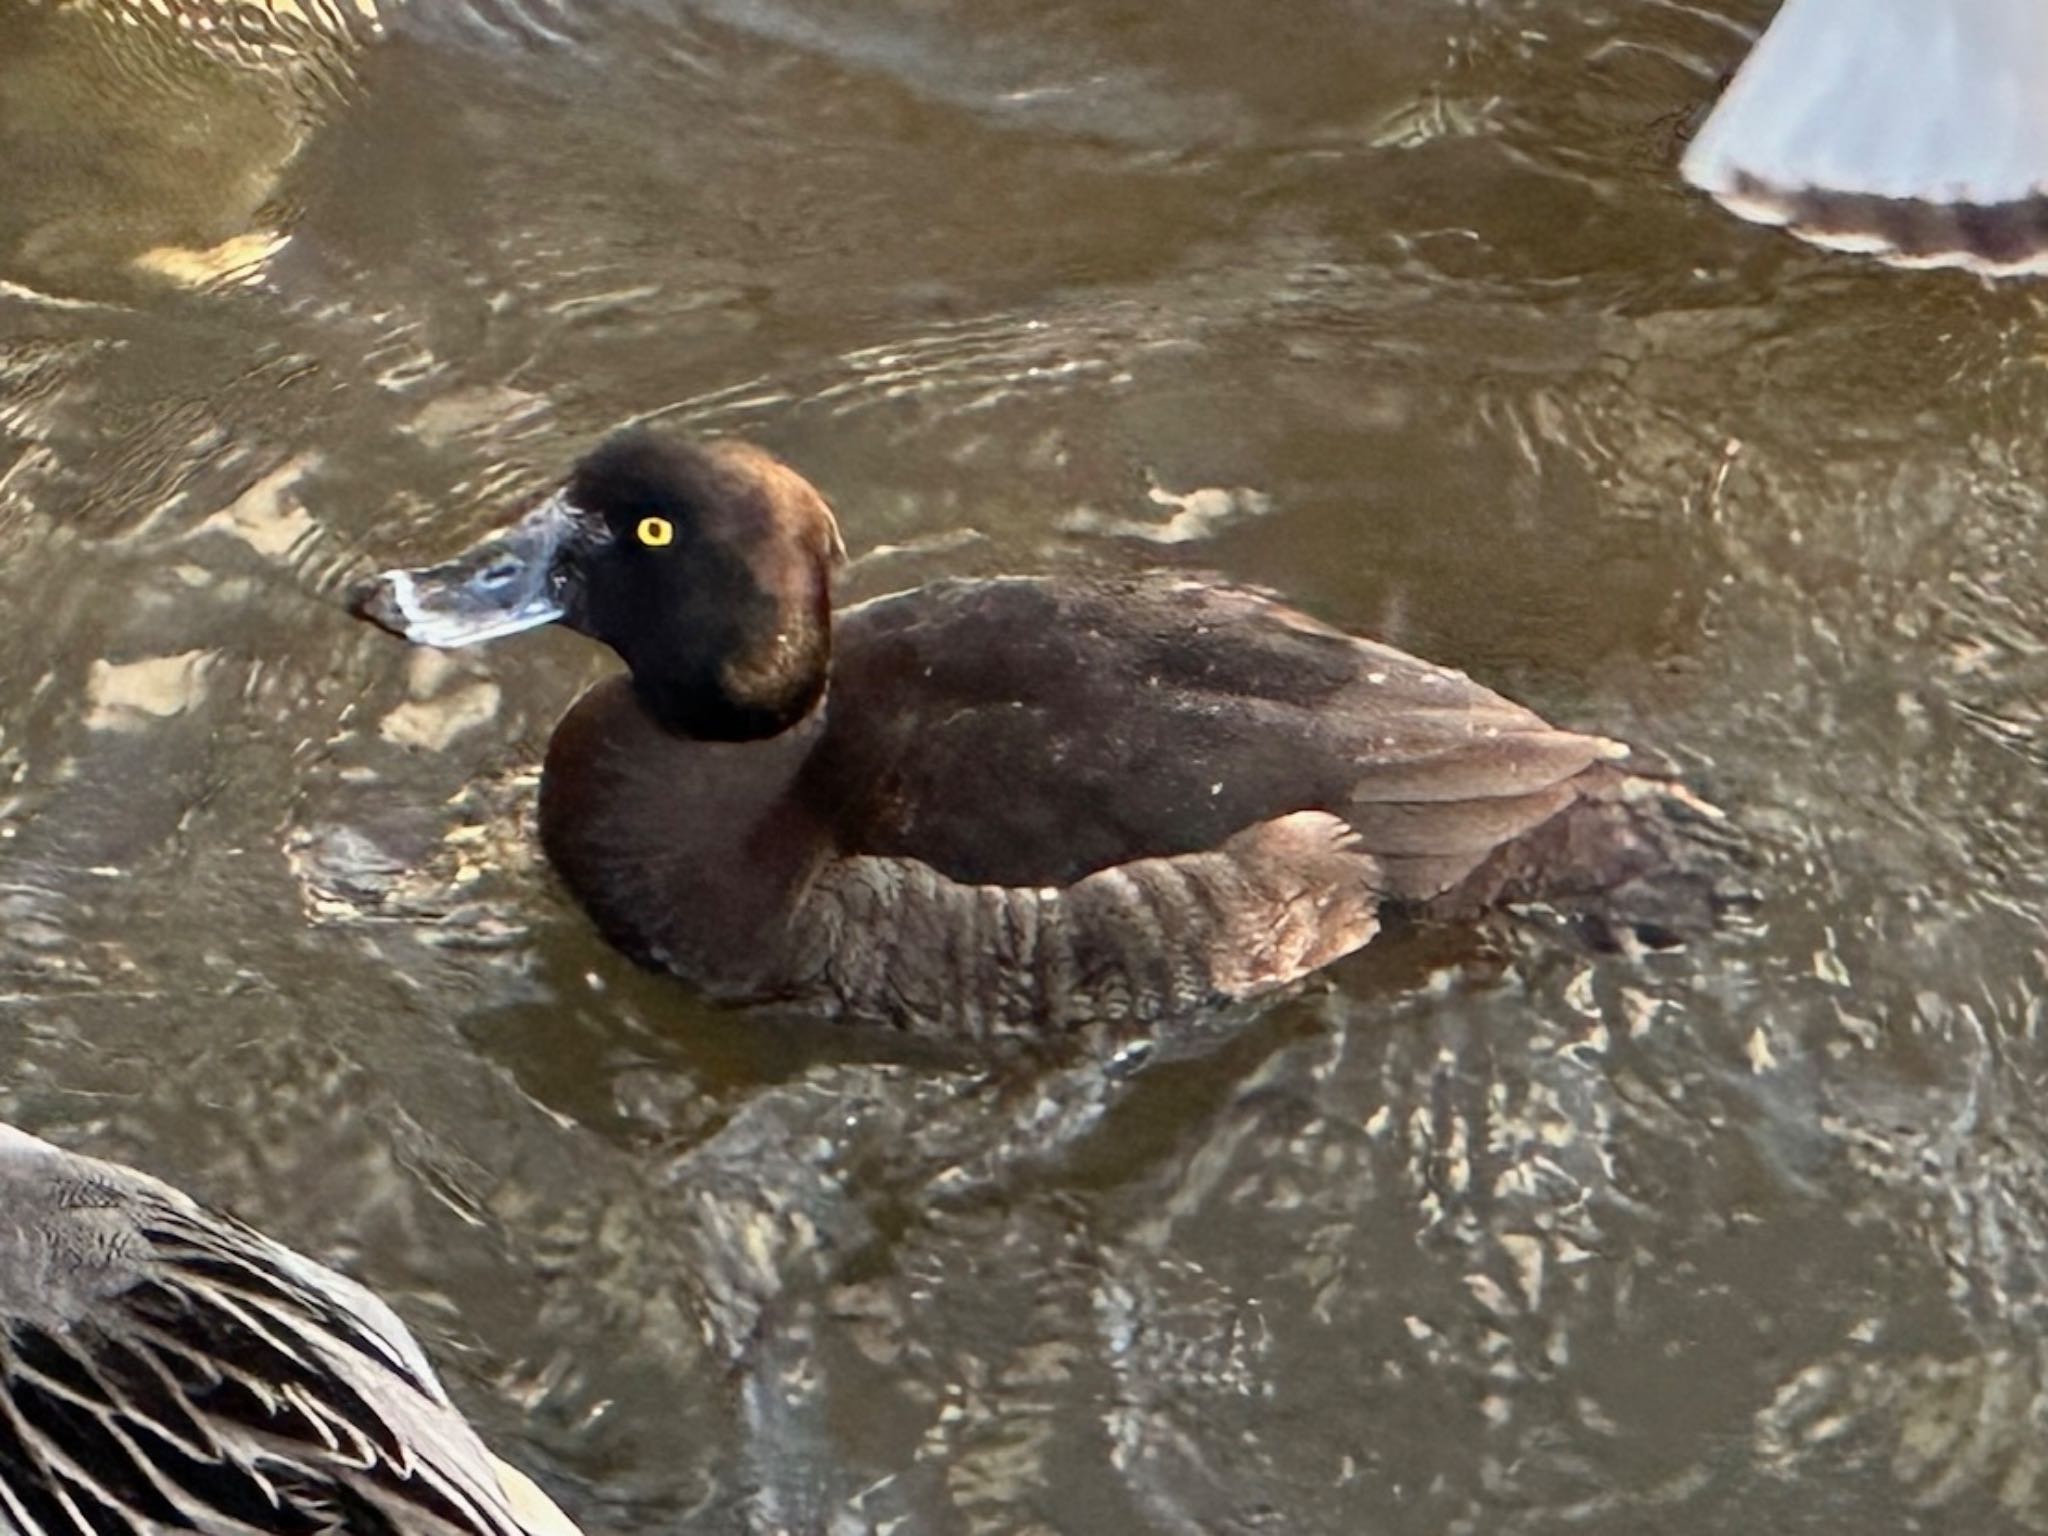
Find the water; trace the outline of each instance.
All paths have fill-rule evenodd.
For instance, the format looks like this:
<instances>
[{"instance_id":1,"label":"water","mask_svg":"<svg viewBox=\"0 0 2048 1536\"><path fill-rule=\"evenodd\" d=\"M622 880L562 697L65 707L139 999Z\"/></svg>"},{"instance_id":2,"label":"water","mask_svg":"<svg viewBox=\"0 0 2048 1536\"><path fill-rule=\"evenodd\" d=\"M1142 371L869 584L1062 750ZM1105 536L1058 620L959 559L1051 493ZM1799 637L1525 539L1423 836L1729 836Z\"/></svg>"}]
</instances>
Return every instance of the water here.
<instances>
[{"instance_id":1,"label":"water","mask_svg":"<svg viewBox=\"0 0 2048 1536\"><path fill-rule=\"evenodd\" d=\"M1268 15L1202 1L944 7L913 0L425 0L341 27L182 31L103 4L0 12L0 1116L171 1177L368 1280L416 1326L486 1434L598 1531L1237 1532L2033 1531L2048 1525L2043 1111L2048 630L2041 291L1874 270L1735 225L1673 185L1682 133L1770 7L1756 2L1306 0ZM613 424L640 414L753 435L799 464L837 504L867 592L944 573L1170 562L1275 585L1320 615L1464 667L1552 716L1663 752L1755 839L1758 916L1676 956L1593 958L1539 925L1410 937L1368 953L1207 1054L1112 1083L1089 1069L974 1072L807 1026L724 1016L604 952L537 863L523 819L551 722L610 660L566 633L445 657L407 653L341 611L354 573L457 549Z\"/></svg>"}]
</instances>

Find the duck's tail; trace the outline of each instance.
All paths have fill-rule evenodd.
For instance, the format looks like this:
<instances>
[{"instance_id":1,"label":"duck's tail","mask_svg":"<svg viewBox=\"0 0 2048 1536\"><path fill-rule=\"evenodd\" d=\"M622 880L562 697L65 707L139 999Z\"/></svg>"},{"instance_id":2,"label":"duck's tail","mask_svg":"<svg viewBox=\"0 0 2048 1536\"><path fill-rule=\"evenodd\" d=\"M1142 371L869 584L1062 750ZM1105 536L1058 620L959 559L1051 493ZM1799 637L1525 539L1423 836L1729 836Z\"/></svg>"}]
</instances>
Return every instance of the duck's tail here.
<instances>
[{"instance_id":1,"label":"duck's tail","mask_svg":"<svg viewBox=\"0 0 2048 1536\"><path fill-rule=\"evenodd\" d=\"M1786 227L1815 244L1880 256L1897 264L1964 267L1993 276L2048 272L2048 5L2041 0L1786 0L1683 158L1683 175L1743 218Z\"/></svg>"},{"instance_id":2,"label":"duck's tail","mask_svg":"<svg viewBox=\"0 0 2048 1536\"><path fill-rule=\"evenodd\" d=\"M1605 949L1635 944L1667 949L1710 932L1728 912L1753 906L1758 898L1747 878L1748 853L1744 841L1725 813L1669 776L1602 762L1586 769L1571 782L1578 796L1544 822L1500 847L1449 890L1421 905L1423 917L1467 920L1478 912L1501 907L1540 906L1568 917L1592 945Z\"/></svg>"}]
</instances>

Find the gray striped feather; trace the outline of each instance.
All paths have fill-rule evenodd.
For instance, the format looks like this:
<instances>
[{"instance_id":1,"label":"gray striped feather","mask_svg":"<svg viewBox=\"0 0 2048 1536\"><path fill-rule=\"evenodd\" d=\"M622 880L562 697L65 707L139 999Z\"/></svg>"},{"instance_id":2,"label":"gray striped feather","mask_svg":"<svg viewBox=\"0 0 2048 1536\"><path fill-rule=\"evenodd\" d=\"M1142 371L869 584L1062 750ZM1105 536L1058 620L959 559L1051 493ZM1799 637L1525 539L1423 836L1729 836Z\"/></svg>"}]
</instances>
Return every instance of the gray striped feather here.
<instances>
[{"instance_id":1,"label":"gray striped feather","mask_svg":"<svg viewBox=\"0 0 2048 1536\"><path fill-rule=\"evenodd\" d=\"M389 1308L360 1286L136 1170L66 1152L0 1124L0 1529L17 1536L103 1536L104 1532L301 1533L401 1531L426 1536L561 1536L574 1528L531 1484L494 1459L450 1403L418 1345Z\"/></svg>"}]
</instances>

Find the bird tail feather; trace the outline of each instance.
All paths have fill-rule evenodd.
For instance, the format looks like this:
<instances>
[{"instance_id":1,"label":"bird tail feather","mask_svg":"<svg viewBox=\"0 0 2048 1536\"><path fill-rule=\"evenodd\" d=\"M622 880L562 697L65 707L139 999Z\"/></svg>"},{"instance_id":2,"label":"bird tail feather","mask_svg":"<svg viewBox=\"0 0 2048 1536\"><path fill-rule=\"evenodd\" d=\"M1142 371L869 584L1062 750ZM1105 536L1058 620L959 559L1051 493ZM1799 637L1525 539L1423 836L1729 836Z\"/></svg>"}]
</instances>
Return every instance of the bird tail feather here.
<instances>
[{"instance_id":1,"label":"bird tail feather","mask_svg":"<svg viewBox=\"0 0 2048 1536\"><path fill-rule=\"evenodd\" d=\"M1790 228L1814 244L1878 255L1901 265L1960 266L1992 275L2048 272L2048 7L2039 0L1787 0L1683 157L1682 174L1743 218Z\"/></svg>"}]
</instances>

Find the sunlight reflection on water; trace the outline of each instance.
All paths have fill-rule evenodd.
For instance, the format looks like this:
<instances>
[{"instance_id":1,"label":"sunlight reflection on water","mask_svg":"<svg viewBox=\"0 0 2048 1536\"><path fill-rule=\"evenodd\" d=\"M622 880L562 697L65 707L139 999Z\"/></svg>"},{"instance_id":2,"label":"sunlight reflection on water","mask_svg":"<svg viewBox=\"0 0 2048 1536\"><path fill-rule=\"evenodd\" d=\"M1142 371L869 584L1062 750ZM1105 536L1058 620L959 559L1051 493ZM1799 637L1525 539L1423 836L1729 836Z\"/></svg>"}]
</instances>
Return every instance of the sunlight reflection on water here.
<instances>
[{"instance_id":1,"label":"sunlight reflection on water","mask_svg":"<svg viewBox=\"0 0 2048 1536\"><path fill-rule=\"evenodd\" d=\"M415 1324L488 1434L597 1529L1068 1530L1712 1531L1794 1517L1877 1531L2041 1528L2041 1119L2044 611L2041 302L2034 291L1871 271L1730 223L1674 186L1677 143L1765 5L1306 5L1257 29L1216 5L1031 5L974 19L919 5L478 2L406 9L252 57L93 8L24 5L0 15L0 833L0 1113L72 1144L146 1165L363 1276ZM533 857L533 773L553 719L609 660L556 633L453 659L406 655L346 617L338 594L363 567L446 553L502 517L612 423L650 413L763 438L825 487L859 555L854 596L943 573L1173 562L1278 586L1320 615L1461 666L1552 715L1665 753L1750 831L1766 900L1757 920L1676 956L1592 959L1540 925L1403 938L1196 1059L1113 1082L1091 1068L981 1077L794 1022L725 1017L602 950Z\"/></svg>"}]
</instances>

